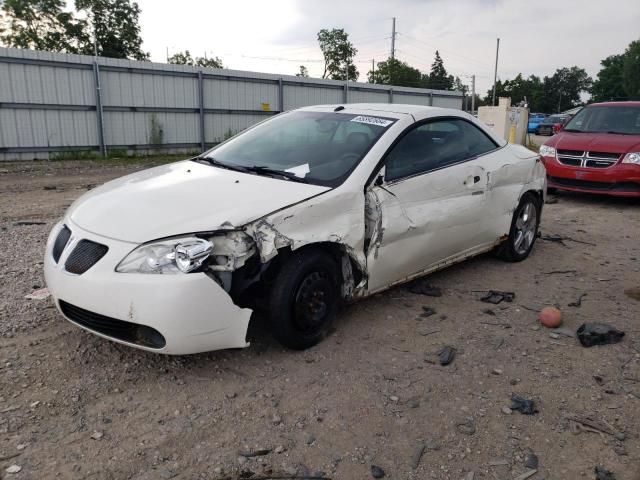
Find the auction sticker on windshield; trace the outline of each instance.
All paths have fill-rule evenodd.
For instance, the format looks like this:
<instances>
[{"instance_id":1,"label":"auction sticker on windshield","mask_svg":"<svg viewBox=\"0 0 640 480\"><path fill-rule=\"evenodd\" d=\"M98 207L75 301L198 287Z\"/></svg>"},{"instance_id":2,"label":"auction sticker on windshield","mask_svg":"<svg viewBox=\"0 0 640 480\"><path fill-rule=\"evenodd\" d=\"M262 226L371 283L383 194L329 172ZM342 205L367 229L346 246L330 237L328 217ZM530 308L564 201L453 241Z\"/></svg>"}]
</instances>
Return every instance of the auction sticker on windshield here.
<instances>
[{"instance_id":1,"label":"auction sticker on windshield","mask_svg":"<svg viewBox=\"0 0 640 480\"><path fill-rule=\"evenodd\" d=\"M386 127L393 123L394 121L378 117L369 116L365 116L359 115L361 116L357 116L350 120L351 122L355 122L368 124Z\"/></svg>"}]
</instances>

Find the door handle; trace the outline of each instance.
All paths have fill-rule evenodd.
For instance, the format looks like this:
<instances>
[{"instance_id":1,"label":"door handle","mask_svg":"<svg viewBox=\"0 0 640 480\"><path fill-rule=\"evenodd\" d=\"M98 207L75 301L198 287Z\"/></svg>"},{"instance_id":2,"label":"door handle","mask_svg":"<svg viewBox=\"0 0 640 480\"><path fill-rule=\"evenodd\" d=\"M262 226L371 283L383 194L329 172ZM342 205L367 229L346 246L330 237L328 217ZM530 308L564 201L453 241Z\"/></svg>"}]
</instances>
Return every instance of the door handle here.
<instances>
[{"instance_id":1,"label":"door handle","mask_svg":"<svg viewBox=\"0 0 640 480\"><path fill-rule=\"evenodd\" d=\"M474 184L479 183L481 179L482 178L478 175L473 176L469 175L463 183L467 186L469 187L473 185Z\"/></svg>"}]
</instances>

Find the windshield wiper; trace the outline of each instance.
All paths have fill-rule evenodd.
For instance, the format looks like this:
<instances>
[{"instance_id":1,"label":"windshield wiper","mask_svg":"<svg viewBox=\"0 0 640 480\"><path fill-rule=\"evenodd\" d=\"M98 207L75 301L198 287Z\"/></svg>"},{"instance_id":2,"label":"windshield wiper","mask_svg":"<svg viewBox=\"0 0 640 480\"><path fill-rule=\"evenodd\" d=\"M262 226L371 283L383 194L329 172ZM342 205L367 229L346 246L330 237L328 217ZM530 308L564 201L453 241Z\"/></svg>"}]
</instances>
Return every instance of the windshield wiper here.
<instances>
[{"instance_id":1,"label":"windshield wiper","mask_svg":"<svg viewBox=\"0 0 640 480\"><path fill-rule=\"evenodd\" d=\"M612 134L629 135L633 135L633 133L626 132L612 131L607 131L603 133Z\"/></svg>"},{"instance_id":2,"label":"windshield wiper","mask_svg":"<svg viewBox=\"0 0 640 480\"><path fill-rule=\"evenodd\" d=\"M243 166L225 163L219 161L212 157L204 156L198 156L191 159L194 161L204 162L211 165L230 170L242 172L248 172L249 170Z\"/></svg>"},{"instance_id":3,"label":"windshield wiper","mask_svg":"<svg viewBox=\"0 0 640 480\"><path fill-rule=\"evenodd\" d=\"M585 133L584 131L576 129L566 129L566 128L561 131L568 132Z\"/></svg>"},{"instance_id":4,"label":"windshield wiper","mask_svg":"<svg viewBox=\"0 0 640 480\"><path fill-rule=\"evenodd\" d=\"M291 180L305 183L309 183L306 179L302 178L291 172L284 171L271 168L267 166L256 165L252 166L243 167L249 172L259 173L257 174L263 173L272 176L279 176Z\"/></svg>"}]
</instances>

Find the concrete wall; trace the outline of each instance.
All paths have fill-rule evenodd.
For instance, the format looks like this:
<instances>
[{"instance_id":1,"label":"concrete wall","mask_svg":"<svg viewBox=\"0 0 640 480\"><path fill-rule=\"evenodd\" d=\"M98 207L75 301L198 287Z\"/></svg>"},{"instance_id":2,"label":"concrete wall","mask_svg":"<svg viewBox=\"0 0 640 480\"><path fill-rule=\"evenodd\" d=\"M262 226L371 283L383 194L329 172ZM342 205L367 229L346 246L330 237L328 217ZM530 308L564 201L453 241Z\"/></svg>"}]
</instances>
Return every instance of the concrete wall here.
<instances>
[{"instance_id":1,"label":"concrete wall","mask_svg":"<svg viewBox=\"0 0 640 480\"><path fill-rule=\"evenodd\" d=\"M103 58L27 50L0 48L0 160L25 160L39 158L53 158L79 151L91 151L99 154L115 150L154 152L199 152L265 118L285 110L318 104L375 102L384 103L405 103L462 108L462 94L456 92L376 85L361 83L314 79L221 69L214 69Z\"/></svg>"}]
</instances>

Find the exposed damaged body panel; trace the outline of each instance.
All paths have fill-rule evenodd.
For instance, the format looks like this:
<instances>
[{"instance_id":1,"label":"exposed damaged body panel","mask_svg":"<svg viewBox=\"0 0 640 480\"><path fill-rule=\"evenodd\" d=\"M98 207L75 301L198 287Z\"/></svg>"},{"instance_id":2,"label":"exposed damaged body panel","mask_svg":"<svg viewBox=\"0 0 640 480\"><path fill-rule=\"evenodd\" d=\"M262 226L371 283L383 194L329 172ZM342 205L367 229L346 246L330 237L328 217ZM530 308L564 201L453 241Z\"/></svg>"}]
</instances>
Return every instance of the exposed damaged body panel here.
<instances>
[{"instance_id":1,"label":"exposed damaged body panel","mask_svg":"<svg viewBox=\"0 0 640 480\"><path fill-rule=\"evenodd\" d=\"M470 115L453 110L405 105L308 106L291 126L293 139L314 138L312 146L283 152L279 141L269 141L263 149L256 146L259 129L268 130L271 119L237 137L237 142L248 141L247 149L232 156L234 139L200 157L129 176L94 190L74 204L52 232L45 257L46 280L55 299L99 315L154 329L167 339L163 353L191 353L214 349L247 346L245 336L252 309L276 305L276 322L294 313L313 327L332 302L364 297L487 251L508 240L522 198L533 198L542 206L546 189L545 170L536 154L522 147L507 145ZM84 275L70 276L64 269L64 259L81 237L106 246L109 253ZM72 239L57 262L50 250L64 225L72 231ZM278 161L289 161L292 167L279 169L258 157L255 164L234 164L234 159L270 153ZM297 284L289 285L287 277L297 278L296 264L312 272ZM284 344L298 349L313 344L307 337ZM100 284L119 298L111 303L102 299ZM289 294L298 303L290 305L281 300ZM316 146L329 138L325 152ZM284 327L280 339L291 333Z\"/></svg>"}]
</instances>

